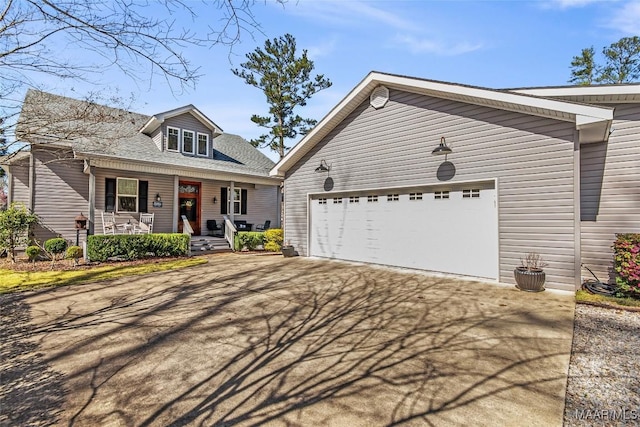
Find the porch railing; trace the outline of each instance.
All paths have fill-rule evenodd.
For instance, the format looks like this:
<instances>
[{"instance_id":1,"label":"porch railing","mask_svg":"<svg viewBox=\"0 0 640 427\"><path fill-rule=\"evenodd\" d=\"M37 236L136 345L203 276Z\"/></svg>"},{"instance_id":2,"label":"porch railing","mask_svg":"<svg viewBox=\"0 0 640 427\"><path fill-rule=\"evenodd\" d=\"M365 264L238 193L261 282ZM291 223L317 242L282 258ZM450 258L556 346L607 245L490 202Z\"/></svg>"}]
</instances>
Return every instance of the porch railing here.
<instances>
[{"instance_id":1,"label":"porch railing","mask_svg":"<svg viewBox=\"0 0 640 427\"><path fill-rule=\"evenodd\" d=\"M231 220L225 215L223 215L224 220L225 224L224 228L225 232L225 238L229 244L233 252L234 250L235 252L235 247L234 243L235 237L237 230L235 226Z\"/></svg>"}]
</instances>

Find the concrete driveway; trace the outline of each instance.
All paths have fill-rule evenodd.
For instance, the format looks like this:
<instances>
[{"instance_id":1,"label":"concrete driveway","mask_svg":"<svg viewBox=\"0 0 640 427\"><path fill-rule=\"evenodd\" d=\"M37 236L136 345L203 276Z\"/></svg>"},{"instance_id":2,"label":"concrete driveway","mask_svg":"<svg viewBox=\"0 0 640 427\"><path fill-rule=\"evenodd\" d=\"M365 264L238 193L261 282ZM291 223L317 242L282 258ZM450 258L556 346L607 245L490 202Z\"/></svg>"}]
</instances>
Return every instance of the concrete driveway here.
<instances>
[{"instance_id":1,"label":"concrete driveway","mask_svg":"<svg viewBox=\"0 0 640 427\"><path fill-rule=\"evenodd\" d=\"M572 295L547 292L531 294L499 286L305 258L226 254L211 256L208 264L190 269L4 297L2 314L17 319L3 330L3 339L13 343L2 367L3 424L109 426L258 425L291 426L489 425L494 426L562 426L565 388L572 336L574 305Z\"/></svg>"}]
</instances>

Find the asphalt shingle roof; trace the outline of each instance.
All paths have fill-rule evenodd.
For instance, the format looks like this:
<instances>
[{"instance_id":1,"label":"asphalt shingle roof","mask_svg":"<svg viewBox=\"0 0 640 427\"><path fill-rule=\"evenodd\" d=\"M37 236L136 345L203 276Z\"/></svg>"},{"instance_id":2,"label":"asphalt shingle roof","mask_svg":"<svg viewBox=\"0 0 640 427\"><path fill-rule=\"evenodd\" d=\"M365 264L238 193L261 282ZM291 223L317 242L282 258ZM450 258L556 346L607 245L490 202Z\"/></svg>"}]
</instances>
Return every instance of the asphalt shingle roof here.
<instances>
[{"instance_id":1,"label":"asphalt shingle roof","mask_svg":"<svg viewBox=\"0 0 640 427\"><path fill-rule=\"evenodd\" d=\"M155 163L213 171L268 177L269 171L275 163L259 151L241 136L224 133L212 139L214 159L189 156L174 152L160 151L151 138L138 130L152 117L150 116L30 89L25 99L16 132L22 141L33 143L44 143L48 142L71 147L78 156L89 156L111 157L115 159Z\"/></svg>"}]
</instances>

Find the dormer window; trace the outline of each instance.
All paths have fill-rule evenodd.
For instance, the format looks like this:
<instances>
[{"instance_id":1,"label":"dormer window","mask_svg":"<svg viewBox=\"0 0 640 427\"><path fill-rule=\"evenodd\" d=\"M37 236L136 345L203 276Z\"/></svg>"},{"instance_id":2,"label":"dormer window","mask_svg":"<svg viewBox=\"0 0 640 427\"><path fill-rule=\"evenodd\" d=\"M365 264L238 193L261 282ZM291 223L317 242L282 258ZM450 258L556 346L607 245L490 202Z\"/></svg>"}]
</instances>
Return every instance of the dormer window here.
<instances>
[{"instance_id":1,"label":"dormer window","mask_svg":"<svg viewBox=\"0 0 640 427\"><path fill-rule=\"evenodd\" d=\"M182 149L183 153L188 153L193 154L194 152L194 133L193 131L183 130L182 143Z\"/></svg>"},{"instance_id":2,"label":"dormer window","mask_svg":"<svg viewBox=\"0 0 640 427\"><path fill-rule=\"evenodd\" d=\"M168 151L179 151L179 138L180 132L179 128L167 127L167 147L166 147Z\"/></svg>"},{"instance_id":3,"label":"dormer window","mask_svg":"<svg viewBox=\"0 0 640 427\"><path fill-rule=\"evenodd\" d=\"M208 134L198 133L197 136L198 136L197 153L200 156L208 156L209 136Z\"/></svg>"}]
</instances>

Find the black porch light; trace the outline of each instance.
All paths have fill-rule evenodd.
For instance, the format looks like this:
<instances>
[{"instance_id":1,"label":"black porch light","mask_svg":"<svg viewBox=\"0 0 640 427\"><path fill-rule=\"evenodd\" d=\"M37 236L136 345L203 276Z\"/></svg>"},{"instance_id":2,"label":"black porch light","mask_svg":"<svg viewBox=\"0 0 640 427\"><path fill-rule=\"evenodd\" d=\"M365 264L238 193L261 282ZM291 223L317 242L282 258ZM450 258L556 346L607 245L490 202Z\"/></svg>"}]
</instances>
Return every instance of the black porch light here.
<instances>
[{"instance_id":1,"label":"black porch light","mask_svg":"<svg viewBox=\"0 0 640 427\"><path fill-rule=\"evenodd\" d=\"M452 149L446 145L446 142L445 137L441 137L440 144L432 151L432 155L445 155L450 154L452 153Z\"/></svg>"},{"instance_id":2,"label":"black porch light","mask_svg":"<svg viewBox=\"0 0 640 427\"><path fill-rule=\"evenodd\" d=\"M159 193L157 193L155 197L155 201L158 202L162 202L162 201L161 197Z\"/></svg>"},{"instance_id":3,"label":"black porch light","mask_svg":"<svg viewBox=\"0 0 640 427\"><path fill-rule=\"evenodd\" d=\"M330 167L326 162L324 159L322 159L320 165L314 171L318 173L329 172L331 168Z\"/></svg>"}]
</instances>

